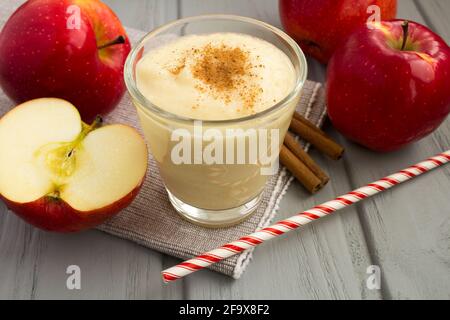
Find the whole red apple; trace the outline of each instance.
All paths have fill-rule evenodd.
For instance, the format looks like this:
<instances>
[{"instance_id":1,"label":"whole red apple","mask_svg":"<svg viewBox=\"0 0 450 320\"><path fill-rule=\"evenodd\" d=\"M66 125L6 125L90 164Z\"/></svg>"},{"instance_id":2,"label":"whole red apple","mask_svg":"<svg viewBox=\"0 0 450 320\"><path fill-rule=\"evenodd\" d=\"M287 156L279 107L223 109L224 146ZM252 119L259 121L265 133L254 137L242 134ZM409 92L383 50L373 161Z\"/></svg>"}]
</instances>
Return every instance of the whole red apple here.
<instances>
[{"instance_id":1,"label":"whole red apple","mask_svg":"<svg viewBox=\"0 0 450 320\"><path fill-rule=\"evenodd\" d=\"M105 115L117 105L125 91L123 76L124 63L130 51L130 44L124 29L116 15L105 4L97 0L29 0L18 9L8 20L0 34L0 84L6 94L13 100L18 103L41 97L56 97L70 101L78 108L85 122L90 122L98 115Z\"/></svg>"},{"instance_id":2,"label":"whole red apple","mask_svg":"<svg viewBox=\"0 0 450 320\"><path fill-rule=\"evenodd\" d=\"M369 7L375 5L380 8L381 20L389 20L395 18L397 9L397 0L279 0L279 6L282 23L285 29L299 44L305 52L323 63L327 63L338 46L345 42L348 36L357 28L366 23L373 13L372 11L368 12Z\"/></svg>"},{"instance_id":3,"label":"whole red apple","mask_svg":"<svg viewBox=\"0 0 450 320\"><path fill-rule=\"evenodd\" d=\"M371 149L378 151L391 151L424 137L436 129L443 121L450 111L450 50L445 41L426 27L417 23L397 20L363 26L350 36L347 42L336 51L328 66L327 99L329 117L336 128L348 138Z\"/></svg>"}]
</instances>

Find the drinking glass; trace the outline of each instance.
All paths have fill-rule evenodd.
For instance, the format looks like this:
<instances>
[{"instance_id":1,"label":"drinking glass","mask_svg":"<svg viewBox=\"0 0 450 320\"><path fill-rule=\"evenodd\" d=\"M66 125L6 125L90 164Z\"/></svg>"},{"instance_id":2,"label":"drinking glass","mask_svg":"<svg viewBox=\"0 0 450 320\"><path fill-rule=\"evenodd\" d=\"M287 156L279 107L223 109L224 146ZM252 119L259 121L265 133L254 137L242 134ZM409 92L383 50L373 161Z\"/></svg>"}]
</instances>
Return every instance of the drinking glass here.
<instances>
[{"instance_id":1,"label":"drinking glass","mask_svg":"<svg viewBox=\"0 0 450 320\"><path fill-rule=\"evenodd\" d=\"M254 212L261 200L264 189L270 175L261 173L263 165L260 161L206 164L196 160L194 154L192 164L176 163L172 158L172 151L179 142L174 140L174 132L188 132L191 145L200 144L203 151L206 146L203 135L199 133L199 123L203 133L212 128L217 134L217 139L225 146L231 146L231 150L224 147L224 156L235 159L239 147L246 146L245 157L249 158L253 141L247 133L253 131L279 132L276 138L268 134L268 142L263 145L259 144L259 148L267 148L266 153L279 152L306 79L307 67L305 56L295 41L282 31L268 24L246 17L223 15L205 15L178 20L161 27L149 33L135 46L127 60L125 68L125 79L128 90L137 109L141 124L152 154L158 166L172 205L184 218L194 223L209 227L224 227L239 223ZM246 34L269 42L284 52L290 59L295 69L296 80L292 90L283 100L262 112L241 118L229 120L205 121L183 117L166 111L146 98L140 91L136 82L136 69L140 60L148 52L180 37L197 34L225 33ZM241 132L244 143L240 145L231 141L226 132L231 129ZM276 139L277 148L272 148L273 144L271 139Z\"/></svg>"}]
</instances>

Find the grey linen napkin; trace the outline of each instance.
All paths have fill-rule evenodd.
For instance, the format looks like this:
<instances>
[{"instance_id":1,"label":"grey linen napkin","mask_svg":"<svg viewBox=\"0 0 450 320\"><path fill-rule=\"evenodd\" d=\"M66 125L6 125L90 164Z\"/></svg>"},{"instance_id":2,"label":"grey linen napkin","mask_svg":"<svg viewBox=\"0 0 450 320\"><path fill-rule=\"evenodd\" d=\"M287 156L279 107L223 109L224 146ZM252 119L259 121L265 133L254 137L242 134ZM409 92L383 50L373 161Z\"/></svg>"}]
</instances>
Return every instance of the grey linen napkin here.
<instances>
[{"instance_id":1,"label":"grey linen napkin","mask_svg":"<svg viewBox=\"0 0 450 320\"><path fill-rule=\"evenodd\" d=\"M210 250L267 226L276 214L279 204L293 178L283 167L270 179L265 190L261 205L249 219L234 227L218 229L209 229L194 225L182 219L171 206L156 164L150 154L148 174L141 191L134 202L125 210L98 228L100 230L118 237L127 239L154 250L183 259L187 259ZM320 84L308 81L304 87L301 101L296 110L304 115L314 123L320 126L325 116L324 90ZM211 266L211 269L235 278L239 278L250 261L252 253L251 250ZM136 112L127 93L116 109L105 119L107 123L124 123L140 129ZM7 18L17 6L18 0L0 4L0 25L3 25ZM0 89L0 116L12 108L13 104ZM128 28L128 34L132 42L136 43L145 33Z\"/></svg>"}]
</instances>

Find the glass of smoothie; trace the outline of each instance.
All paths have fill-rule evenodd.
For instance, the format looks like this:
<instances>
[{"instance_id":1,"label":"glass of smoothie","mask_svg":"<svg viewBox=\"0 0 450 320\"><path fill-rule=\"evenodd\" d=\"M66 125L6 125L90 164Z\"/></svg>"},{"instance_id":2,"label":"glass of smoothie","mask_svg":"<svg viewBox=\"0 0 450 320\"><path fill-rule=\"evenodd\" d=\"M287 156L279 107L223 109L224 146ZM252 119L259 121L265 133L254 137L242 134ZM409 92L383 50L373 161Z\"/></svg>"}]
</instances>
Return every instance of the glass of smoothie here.
<instances>
[{"instance_id":1,"label":"glass of smoothie","mask_svg":"<svg viewBox=\"0 0 450 320\"><path fill-rule=\"evenodd\" d=\"M141 124L152 154L157 163L172 205L186 219L194 223L209 227L224 227L239 223L253 213L260 202L266 184L271 175L277 173L279 152L306 79L307 71L306 59L296 42L279 29L265 23L245 17L222 15L206 15L178 20L161 27L146 35L132 51L125 65L125 80L140 119Z\"/></svg>"}]
</instances>

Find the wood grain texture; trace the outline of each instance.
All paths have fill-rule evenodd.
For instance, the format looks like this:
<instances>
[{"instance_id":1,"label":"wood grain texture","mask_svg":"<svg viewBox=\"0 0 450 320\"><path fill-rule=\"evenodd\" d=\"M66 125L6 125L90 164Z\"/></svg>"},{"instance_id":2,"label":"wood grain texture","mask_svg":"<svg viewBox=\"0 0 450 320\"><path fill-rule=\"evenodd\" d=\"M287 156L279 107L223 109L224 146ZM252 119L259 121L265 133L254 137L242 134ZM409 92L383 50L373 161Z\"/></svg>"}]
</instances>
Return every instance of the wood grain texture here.
<instances>
[{"instance_id":1,"label":"wood grain texture","mask_svg":"<svg viewBox=\"0 0 450 320\"><path fill-rule=\"evenodd\" d=\"M60 235L44 233L29 226L8 212L0 202L0 298L39 299L49 298L64 299L93 299L100 298L123 299L175 299L179 298L202 299L315 299L446 298L450 297L450 205L448 198L450 186L450 168L447 167L420 178L415 181L311 225L297 232L264 245L255 251L254 259L241 279L236 281L209 271L203 271L167 287L161 283L159 271L176 263L175 259L96 231L73 235ZM307 195L298 183L294 181L280 206L279 218L283 218L343 193L450 147L450 121L446 121L436 133L420 142L401 151L383 155L375 154L346 141L328 125L326 130L348 148L345 158L339 162L330 161L313 150L312 155L333 179L323 191L313 197ZM127 0L105 0L117 13L126 26L148 30L178 17L209 13L224 13L246 15L280 26L276 0ZM450 4L449 0L399 0L399 17L411 19L429 25L448 41ZM82 272L82 291L70 291L66 289L66 267L72 264L80 265ZM368 290L365 283L367 277L366 268L372 264L378 264L382 270L382 290ZM325 78L325 67L309 58L309 79L323 82Z\"/></svg>"},{"instance_id":2,"label":"wood grain texture","mask_svg":"<svg viewBox=\"0 0 450 320\"><path fill-rule=\"evenodd\" d=\"M211 0L180 0L180 15L184 17L188 16L206 14L229 14L249 16L269 23L280 28L281 24L278 15L278 0L223 0L219 1Z\"/></svg>"},{"instance_id":3,"label":"wood grain texture","mask_svg":"<svg viewBox=\"0 0 450 320\"><path fill-rule=\"evenodd\" d=\"M422 14L425 21L427 25L440 34L447 42L450 37L449 19L450 5L450 1L446 0L432 0L426 1L414 0L415 5L416 5Z\"/></svg>"},{"instance_id":4,"label":"wood grain texture","mask_svg":"<svg viewBox=\"0 0 450 320\"><path fill-rule=\"evenodd\" d=\"M177 19L178 15L178 0L154 0L150 1L134 0L129 0L125 1L121 0L108 0L103 2L107 3L119 16L122 22L125 26L145 31L149 31L154 28L173 20Z\"/></svg>"},{"instance_id":5,"label":"wood grain texture","mask_svg":"<svg viewBox=\"0 0 450 320\"><path fill-rule=\"evenodd\" d=\"M362 223L373 262L381 267L383 283L381 292L384 298L406 299L417 298L450 298L450 243L449 239L450 223L450 204L448 198L448 192L450 184L449 167L444 168L420 178L412 183L400 186L391 192L384 193L366 202L359 209ZM375 154L342 139L347 151L346 163L353 185L362 185L449 148L448 132L448 120L436 133L417 143L397 152L386 154ZM400 0L399 5L399 17L410 18L422 23L426 22L415 3L408 0ZM432 21L439 19L431 11L427 13ZM429 1L423 1L424 7L428 7Z\"/></svg>"}]
</instances>

